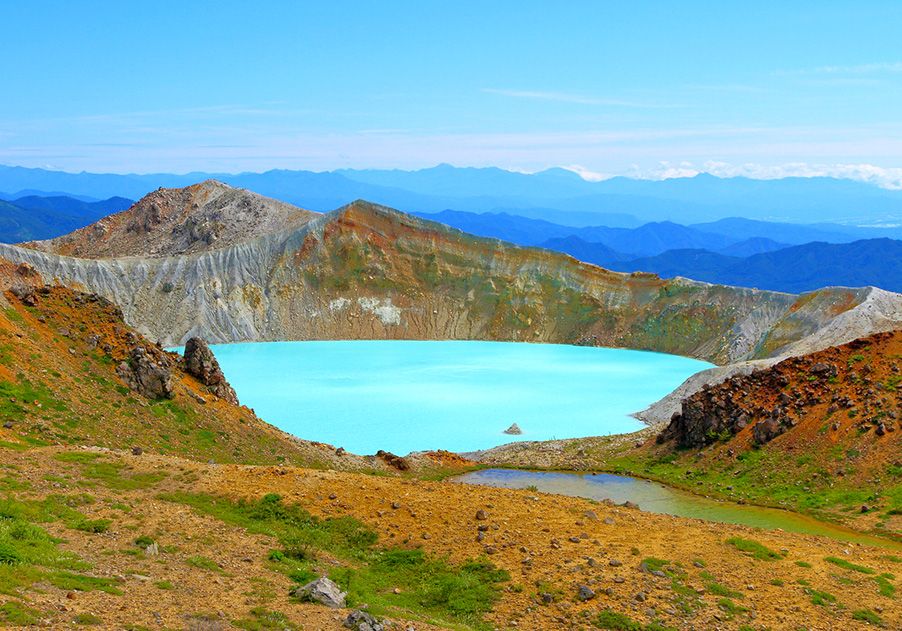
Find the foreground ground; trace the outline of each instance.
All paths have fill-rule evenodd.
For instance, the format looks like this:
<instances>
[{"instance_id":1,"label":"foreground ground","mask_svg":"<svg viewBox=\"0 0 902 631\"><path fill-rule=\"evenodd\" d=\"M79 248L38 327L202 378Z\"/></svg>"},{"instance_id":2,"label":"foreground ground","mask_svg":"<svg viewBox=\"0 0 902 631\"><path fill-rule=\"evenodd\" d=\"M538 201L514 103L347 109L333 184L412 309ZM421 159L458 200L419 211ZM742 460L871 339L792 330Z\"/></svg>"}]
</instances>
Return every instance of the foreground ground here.
<instances>
[{"instance_id":1,"label":"foreground ground","mask_svg":"<svg viewBox=\"0 0 902 631\"><path fill-rule=\"evenodd\" d=\"M902 625L895 574L902 570L902 553L807 536L674 518L572 498L400 478L286 467L203 464L170 456L59 447L22 450L0 449L4 501L0 502L0 621L61 627L76 623L115 628L287 628L338 629L348 613L290 599L290 586L327 573L350 591L349 602L423 630L434 625L454 628L613 629L836 629L878 624L894 629Z\"/></svg>"}]
</instances>

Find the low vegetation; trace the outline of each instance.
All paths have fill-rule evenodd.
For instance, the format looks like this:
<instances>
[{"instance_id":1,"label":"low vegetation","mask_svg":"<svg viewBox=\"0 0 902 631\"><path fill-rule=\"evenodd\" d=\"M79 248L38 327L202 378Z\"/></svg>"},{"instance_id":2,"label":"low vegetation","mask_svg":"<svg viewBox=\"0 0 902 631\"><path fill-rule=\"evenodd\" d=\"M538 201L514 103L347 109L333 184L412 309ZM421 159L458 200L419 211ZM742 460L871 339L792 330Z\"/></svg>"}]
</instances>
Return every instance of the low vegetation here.
<instances>
[{"instance_id":1,"label":"low vegetation","mask_svg":"<svg viewBox=\"0 0 902 631\"><path fill-rule=\"evenodd\" d=\"M482 616L489 611L497 598L499 585L509 581L509 575L485 560L476 560L457 566L417 549L384 548L376 546L377 538L375 533L353 518L320 519L311 515L301 507L284 503L278 494L269 494L256 501L235 501L206 495L177 493L161 496L165 500L189 505L198 511L249 531L273 537L281 546L268 554L270 566L300 584L308 582L324 571L348 593L349 604L367 603L371 612L386 614L401 611L417 613L425 619L480 627ZM323 558L337 558L341 564L325 566L318 562ZM204 568L212 569L205 559Z\"/></svg>"}]
</instances>

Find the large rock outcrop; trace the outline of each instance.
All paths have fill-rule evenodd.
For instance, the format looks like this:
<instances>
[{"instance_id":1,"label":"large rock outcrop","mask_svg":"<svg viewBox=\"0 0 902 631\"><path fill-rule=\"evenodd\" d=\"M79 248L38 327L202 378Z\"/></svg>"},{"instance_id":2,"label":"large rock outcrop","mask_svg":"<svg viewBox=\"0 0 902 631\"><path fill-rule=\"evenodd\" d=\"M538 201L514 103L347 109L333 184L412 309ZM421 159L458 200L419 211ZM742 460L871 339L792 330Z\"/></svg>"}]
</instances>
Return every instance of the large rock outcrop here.
<instances>
[{"instance_id":1,"label":"large rock outcrop","mask_svg":"<svg viewBox=\"0 0 902 631\"><path fill-rule=\"evenodd\" d=\"M681 448L698 448L745 435L751 445L764 445L798 426L807 425L816 432L807 431L806 436L822 436L829 431L834 432L850 429L861 435L873 431L878 438L895 432L902 417L902 401L897 388L902 381L902 330L875 335L805 356L791 358L747 375L735 375L714 386L706 386L683 401L681 411L674 414L669 425L658 437L658 443L673 441Z\"/></svg>"},{"instance_id":2,"label":"large rock outcrop","mask_svg":"<svg viewBox=\"0 0 902 631\"><path fill-rule=\"evenodd\" d=\"M236 393L226 379L215 356L203 339L195 337L187 340L184 351L184 366L187 373L195 377L205 385L211 393L220 398L237 405L238 401Z\"/></svg>"},{"instance_id":3,"label":"large rock outcrop","mask_svg":"<svg viewBox=\"0 0 902 631\"><path fill-rule=\"evenodd\" d=\"M153 400L173 398L175 394L170 360L164 353L153 347L138 344L131 348L127 359L118 365L117 374L130 388L145 397Z\"/></svg>"}]
</instances>

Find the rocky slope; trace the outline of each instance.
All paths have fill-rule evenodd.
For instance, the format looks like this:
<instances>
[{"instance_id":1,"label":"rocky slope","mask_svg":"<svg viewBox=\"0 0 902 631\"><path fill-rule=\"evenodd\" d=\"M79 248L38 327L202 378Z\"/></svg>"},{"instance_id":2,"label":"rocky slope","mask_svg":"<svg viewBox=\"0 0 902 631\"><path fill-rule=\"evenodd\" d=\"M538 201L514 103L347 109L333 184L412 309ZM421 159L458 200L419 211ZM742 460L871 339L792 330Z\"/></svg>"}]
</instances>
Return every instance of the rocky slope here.
<instances>
[{"instance_id":1,"label":"rocky slope","mask_svg":"<svg viewBox=\"0 0 902 631\"><path fill-rule=\"evenodd\" d=\"M33 268L0 260L0 424L4 429L3 443L18 448L47 444L91 445L124 449L136 448L220 462L274 463L285 462L350 469L394 471L380 458L337 454L330 446L299 440L259 420L251 409L237 405L233 391L202 348L188 354L188 362L175 353L168 353L130 329L122 320L120 309L104 298L57 286L46 286Z\"/></svg>"},{"instance_id":2,"label":"rocky slope","mask_svg":"<svg viewBox=\"0 0 902 631\"><path fill-rule=\"evenodd\" d=\"M716 385L706 386L684 399L668 426L650 427L637 434L537 443L514 443L468 456L486 465L537 466L554 469L604 470L657 479L674 486L735 501L777 506L814 514L887 537L902 538L902 330L877 334L810 354L789 358L771 366L760 365L747 374L738 373Z\"/></svg>"},{"instance_id":3,"label":"rocky slope","mask_svg":"<svg viewBox=\"0 0 902 631\"><path fill-rule=\"evenodd\" d=\"M693 356L724 364L747 359L776 357L789 351L807 351L900 325L902 321L902 296L873 289L832 288L801 296L711 285L680 279L664 281L652 275L613 273L559 254L483 239L365 202L357 202L300 226L275 232L248 230L240 243L195 254L167 258L137 257L89 260L0 245L0 254L18 262L27 261L49 278L101 294L121 306L128 321L150 338L170 345L198 335L212 342L251 340L361 338L490 339L606 345L655 350ZM99 253L114 249L104 237L95 248Z\"/></svg>"},{"instance_id":4,"label":"rocky slope","mask_svg":"<svg viewBox=\"0 0 902 631\"><path fill-rule=\"evenodd\" d=\"M809 629L813 631L900 627L902 611L897 605L899 556L891 551L815 537L650 514L630 508L538 493L278 466L211 465L173 457L92 449L41 448L18 452L0 444L5 499L0 537L5 563L0 570L0 624L64 628L89 624L100 628L267 629L341 629L352 610L365 606L391 630L466 629ZM298 586L328 574L347 595L344 606L335 609L289 596Z\"/></svg>"},{"instance_id":5,"label":"rocky slope","mask_svg":"<svg viewBox=\"0 0 902 631\"><path fill-rule=\"evenodd\" d=\"M29 247L53 253L86 258L105 258L135 256L156 257L176 256L227 247L247 239L249 235L262 234L303 225L317 214L268 198L212 180L207 181L181 189L160 189L147 195L129 209L106 217L91 225L55 239L28 243Z\"/></svg>"}]
</instances>

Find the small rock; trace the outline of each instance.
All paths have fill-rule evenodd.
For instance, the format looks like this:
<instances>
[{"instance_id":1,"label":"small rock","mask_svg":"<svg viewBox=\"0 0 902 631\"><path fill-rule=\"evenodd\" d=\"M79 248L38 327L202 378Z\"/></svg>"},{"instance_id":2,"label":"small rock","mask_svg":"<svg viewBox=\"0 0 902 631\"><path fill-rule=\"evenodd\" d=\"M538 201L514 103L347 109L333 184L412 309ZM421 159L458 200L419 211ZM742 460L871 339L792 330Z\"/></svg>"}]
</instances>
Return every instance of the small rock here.
<instances>
[{"instance_id":1,"label":"small rock","mask_svg":"<svg viewBox=\"0 0 902 631\"><path fill-rule=\"evenodd\" d=\"M578 592L577 596L580 601L587 601L595 598L596 594L594 590L589 587L585 585L579 585Z\"/></svg>"},{"instance_id":2,"label":"small rock","mask_svg":"<svg viewBox=\"0 0 902 631\"><path fill-rule=\"evenodd\" d=\"M639 592L635 595L634 599L639 602L644 602L647 600L647 596L645 592Z\"/></svg>"},{"instance_id":3,"label":"small rock","mask_svg":"<svg viewBox=\"0 0 902 631\"><path fill-rule=\"evenodd\" d=\"M477 520L484 520L488 519L488 516L485 510L481 509L480 509L476 511L475 518Z\"/></svg>"},{"instance_id":4,"label":"small rock","mask_svg":"<svg viewBox=\"0 0 902 631\"><path fill-rule=\"evenodd\" d=\"M293 595L304 601L308 601L317 602L332 608L341 608L345 607L347 593L341 591L338 585L326 577L321 577L294 590Z\"/></svg>"},{"instance_id":5,"label":"small rock","mask_svg":"<svg viewBox=\"0 0 902 631\"><path fill-rule=\"evenodd\" d=\"M142 448L138 446L134 446L131 451L132 455L139 456L143 454L143 448Z\"/></svg>"},{"instance_id":6,"label":"small rock","mask_svg":"<svg viewBox=\"0 0 902 631\"><path fill-rule=\"evenodd\" d=\"M370 614L364 611L358 609L353 611L348 615L343 624L344 627L356 631L384 631L385 627L380 621Z\"/></svg>"},{"instance_id":7,"label":"small rock","mask_svg":"<svg viewBox=\"0 0 902 631\"><path fill-rule=\"evenodd\" d=\"M613 567L617 567L622 566L622 562L616 559L612 559L609 561L609 565Z\"/></svg>"}]
</instances>

